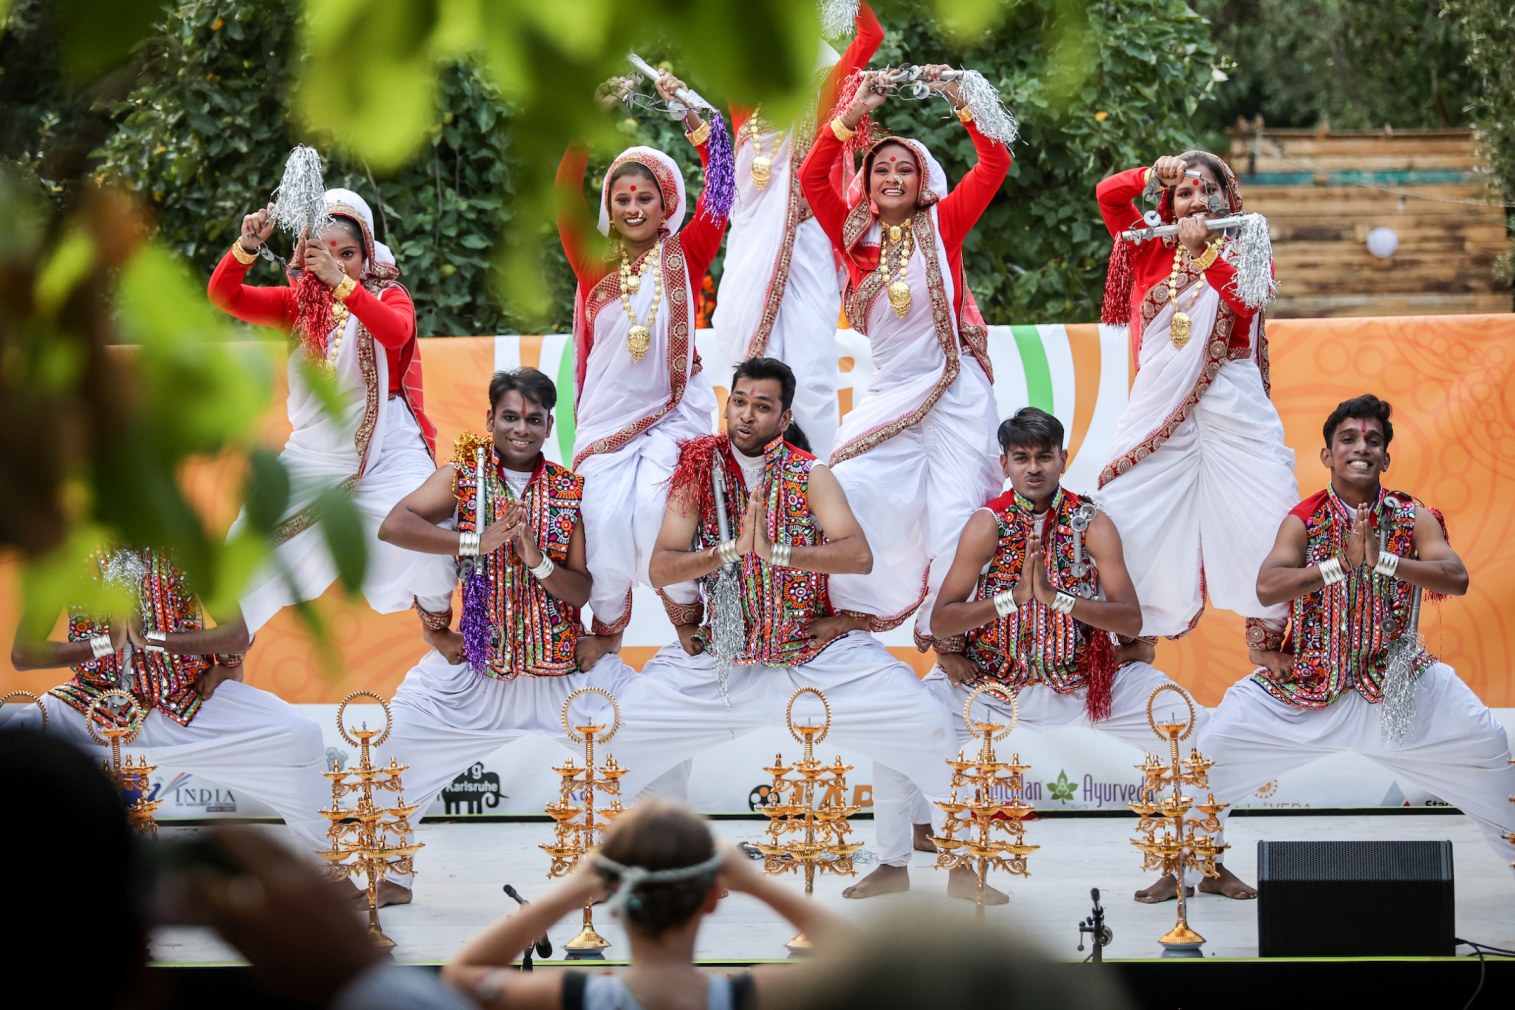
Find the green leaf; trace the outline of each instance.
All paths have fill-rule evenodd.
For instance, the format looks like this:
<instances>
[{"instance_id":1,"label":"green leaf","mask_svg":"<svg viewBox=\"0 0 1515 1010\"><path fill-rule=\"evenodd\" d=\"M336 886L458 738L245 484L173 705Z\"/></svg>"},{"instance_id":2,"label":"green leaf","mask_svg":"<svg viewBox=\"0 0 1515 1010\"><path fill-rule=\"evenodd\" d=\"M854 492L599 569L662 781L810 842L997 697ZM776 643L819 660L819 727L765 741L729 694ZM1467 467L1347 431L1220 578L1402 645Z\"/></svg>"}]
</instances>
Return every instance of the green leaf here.
<instances>
[{"instance_id":1,"label":"green leaf","mask_svg":"<svg viewBox=\"0 0 1515 1010\"><path fill-rule=\"evenodd\" d=\"M338 580L347 592L355 594L361 591L367 563L366 538L361 519L347 492L339 488L330 488L319 495L315 503L320 528L338 572Z\"/></svg>"}]
</instances>

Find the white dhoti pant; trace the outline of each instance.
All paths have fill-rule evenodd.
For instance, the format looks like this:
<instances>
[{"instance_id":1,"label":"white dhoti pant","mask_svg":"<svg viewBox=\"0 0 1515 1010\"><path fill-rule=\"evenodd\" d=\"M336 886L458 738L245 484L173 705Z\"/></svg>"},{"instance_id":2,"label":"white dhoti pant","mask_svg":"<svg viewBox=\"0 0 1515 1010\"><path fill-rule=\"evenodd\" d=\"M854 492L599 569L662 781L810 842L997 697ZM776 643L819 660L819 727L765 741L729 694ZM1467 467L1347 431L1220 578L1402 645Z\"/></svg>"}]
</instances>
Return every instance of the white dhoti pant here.
<instances>
[{"instance_id":1,"label":"white dhoti pant","mask_svg":"<svg viewBox=\"0 0 1515 1010\"><path fill-rule=\"evenodd\" d=\"M946 799L950 774L944 762L950 725L939 706L934 705L912 669L889 654L882 644L863 632L851 632L831 644L811 662L791 667L733 666L728 684L729 707L720 694L714 660L708 653L689 657L677 643L664 647L649 661L622 697L623 722L616 741L618 758L631 769L623 780L623 793L633 797L694 755L757 729L785 725L785 713L791 694L802 687L814 687L825 693L832 710L831 728L822 745L850 749L896 771L931 800ZM874 816L880 862L901 867L910 862L912 841L910 794L901 793L885 804L875 789ZM796 706L797 718L808 712L813 700L802 699Z\"/></svg>"},{"instance_id":2,"label":"white dhoti pant","mask_svg":"<svg viewBox=\"0 0 1515 1010\"><path fill-rule=\"evenodd\" d=\"M317 812L331 802L325 778L325 748L319 725L276 695L235 681L224 681L185 727L156 709L148 713L133 741L122 749L125 755L145 755L154 764L199 776L271 806L297 836L298 846L310 854L329 845L326 835L328 821ZM42 699L48 713L47 732L100 757L110 752L90 736L83 713L50 694ZM40 723L41 714L34 705L5 707L15 711L3 726Z\"/></svg>"},{"instance_id":3,"label":"white dhoti pant","mask_svg":"<svg viewBox=\"0 0 1515 1010\"><path fill-rule=\"evenodd\" d=\"M998 495L1003 482L995 441L998 420L992 385L979 363L965 354L959 375L923 419L861 455L837 463L832 469L873 550L873 565L869 575L833 575L828 586L835 608L892 618L909 610L927 587L933 595L945 577L965 525L973 512ZM930 599L921 610L916 625L924 635L929 627ZM845 420L836 440L842 446L861 433L850 431Z\"/></svg>"},{"instance_id":4,"label":"white dhoti pant","mask_svg":"<svg viewBox=\"0 0 1515 1010\"><path fill-rule=\"evenodd\" d=\"M562 727L562 708L569 695L584 687L599 687L618 697L635 673L615 655L603 656L589 672L550 677L520 677L508 681L479 676L468 663L451 664L433 649L408 672L390 703L393 720L390 735L380 750L385 763L392 757L410 768L402 776L404 798L424 810L446 785L469 766L511 741L528 736L543 736L573 748ZM591 715L609 707L600 698L584 698L574 709ZM401 886L410 886L410 877L390 875Z\"/></svg>"},{"instance_id":5,"label":"white dhoti pant","mask_svg":"<svg viewBox=\"0 0 1515 1010\"><path fill-rule=\"evenodd\" d=\"M1206 591L1215 606L1249 617L1282 622L1288 613L1286 605L1262 606L1255 593L1258 570L1275 541L1280 523L1299 500L1292 450L1287 448L1282 424L1262 385L1261 373L1251 360L1226 361L1207 390L1164 444L1099 490L1096 500L1118 526L1126 562L1143 609L1143 635L1175 636L1188 630L1203 608ZM1117 423L1116 444L1127 444L1121 429L1159 424L1163 419L1137 416L1129 406Z\"/></svg>"},{"instance_id":6,"label":"white dhoti pant","mask_svg":"<svg viewBox=\"0 0 1515 1010\"><path fill-rule=\"evenodd\" d=\"M446 610L457 581L453 558L410 551L378 540L377 529L399 500L418 488L437 470L418 425L402 397L394 397L379 407L386 412L376 460L354 486L350 497L361 518L367 561L362 592L375 612L392 613L410 608L414 596L430 611ZM317 598L335 581L338 571L318 522L276 546L273 558L258 569L239 603L250 633L255 633L285 606ZM319 489L337 484L351 473L330 471L320 460L286 451L279 458L289 472L292 489L292 513L315 499ZM236 536L246 521L245 510L232 525L229 536Z\"/></svg>"},{"instance_id":7,"label":"white dhoti pant","mask_svg":"<svg viewBox=\"0 0 1515 1010\"><path fill-rule=\"evenodd\" d=\"M1469 687L1445 664L1436 662L1417 678L1413 723L1402 746L1384 737L1379 707L1352 690L1324 709L1302 709L1279 701L1249 677L1232 686L1198 736L1195 746L1215 763L1209 771L1210 790L1218 801L1234 805L1264 783L1327 754L1355 751L1429 791L1474 819L1502 860L1515 861L1515 845L1502 836L1515 830L1515 766L1510 765L1511 749L1506 732Z\"/></svg>"},{"instance_id":8,"label":"white dhoti pant","mask_svg":"<svg viewBox=\"0 0 1515 1010\"><path fill-rule=\"evenodd\" d=\"M1145 662L1128 662L1115 672L1110 716L1096 723L1089 720L1084 689L1063 695L1040 683L1023 688L1017 695L1020 728L1036 730L1074 725L1098 731L1129 745L1142 754L1160 751L1160 743L1148 722L1146 706L1151 693L1160 686L1173 683L1168 676ZM934 668L922 682L950 716L956 733L956 750L978 740L969 730L963 718L964 706L974 688L954 685L939 668ZM913 823L929 823L931 808L905 779L886 769L875 768L875 792L912 791ZM985 693L975 703L975 713L983 706L997 720L1010 721L1011 705ZM1186 706L1174 695L1161 698L1153 711L1161 718L1186 714ZM1202 708L1195 708L1197 724L1202 725L1208 716ZM953 756L944 752L942 759Z\"/></svg>"},{"instance_id":9,"label":"white dhoti pant","mask_svg":"<svg viewBox=\"0 0 1515 1010\"><path fill-rule=\"evenodd\" d=\"M704 396L688 396L667 417L618 451L588 456L576 469L585 481L581 511L586 541L586 560L594 579L588 603L596 622L612 627L626 615L631 589L638 583L650 585L648 567L665 512L668 482L678 462L680 443L710 433L710 417L701 413L700 405L714 401L707 382L703 384ZM692 582L665 587L663 593L680 603L692 603L697 589Z\"/></svg>"}]
</instances>

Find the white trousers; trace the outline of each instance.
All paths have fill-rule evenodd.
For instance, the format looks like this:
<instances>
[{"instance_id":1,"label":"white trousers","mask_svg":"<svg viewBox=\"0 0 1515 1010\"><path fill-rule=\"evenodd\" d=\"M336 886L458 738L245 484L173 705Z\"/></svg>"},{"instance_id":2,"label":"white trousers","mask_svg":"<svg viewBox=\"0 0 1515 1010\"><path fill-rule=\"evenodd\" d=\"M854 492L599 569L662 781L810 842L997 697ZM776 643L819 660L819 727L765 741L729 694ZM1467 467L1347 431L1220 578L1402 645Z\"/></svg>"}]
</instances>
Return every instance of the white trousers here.
<instances>
[{"instance_id":1,"label":"white trousers","mask_svg":"<svg viewBox=\"0 0 1515 1010\"><path fill-rule=\"evenodd\" d=\"M1210 789L1220 802L1235 804L1264 783L1327 754L1355 751L1472 816L1502 860L1515 861L1515 845L1501 836L1515 830L1515 775L1508 735L1489 710L1447 664L1437 662L1428 668L1417 680L1414 721L1402 747L1388 740L1381 729L1380 709L1353 690L1323 710L1302 709L1280 702L1248 677L1232 686L1199 735L1195 746L1215 763L1209 772Z\"/></svg>"},{"instance_id":2,"label":"white trousers","mask_svg":"<svg viewBox=\"0 0 1515 1010\"><path fill-rule=\"evenodd\" d=\"M619 697L634 672L615 655L604 656L590 672L553 677L499 680L478 676L468 663L450 664L435 649L424 656L407 674L391 701L392 729L381 751L384 763L391 757L410 767L402 776L406 802L420 804L423 812L444 786L472 764L488 756L504 744L528 736L547 737L573 749L562 728L561 709L569 695L583 687L600 687ZM587 698L575 703L575 712L594 713L609 707L599 699ZM403 886L410 886L410 877L390 877Z\"/></svg>"},{"instance_id":3,"label":"white trousers","mask_svg":"<svg viewBox=\"0 0 1515 1010\"><path fill-rule=\"evenodd\" d=\"M1264 392L1260 372L1251 360L1225 362L1213 382L1165 444L1098 491L1097 501L1118 526L1126 562L1143 608L1143 635L1173 636L1184 632L1202 609L1205 591L1215 606L1249 617L1282 621L1288 612L1285 605L1263 606L1256 596L1256 578L1262 562L1271 549L1284 516L1299 502L1292 449L1287 448L1279 415ZM1137 423L1123 416L1119 425Z\"/></svg>"},{"instance_id":4,"label":"white trousers","mask_svg":"<svg viewBox=\"0 0 1515 1010\"><path fill-rule=\"evenodd\" d=\"M378 540L377 530L394 506L428 479L436 469L418 425L402 397L395 397L380 406L386 413L376 463L359 479L350 497L359 514L368 558L362 590L371 607L378 613L392 613L410 608L414 596L430 611L446 610L457 581L453 558L414 552ZM335 580L338 572L319 523L299 532L275 548L273 558L259 568L239 602L250 633L255 633L285 606L318 598ZM332 485L349 475L345 473L319 474L291 474L292 478L308 485L323 476ZM228 535L235 535L246 521L245 510L234 523Z\"/></svg>"},{"instance_id":5,"label":"white trousers","mask_svg":"<svg viewBox=\"0 0 1515 1010\"><path fill-rule=\"evenodd\" d=\"M834 745L857 752L898 772L931 800L946 799L949 773L945 764L949 727L944 711L934 705L912 669L895 658L871 635L855 631L835 641L810 663L791 667L739 666L732 669L728 685L729 707L719 691L714 660L707 654L688 656L677 643L662 648L627 689L622 701L623 723L616 741L618 758L631 769L623 781L623 792L633 797L649 787L662 793L677 787L666 773L701 752L758 729L785 725L785 711L791 695L803 686L824 691L831 707L833 723L821 749ZM880 800L875 789L875 830L881 863L908 866L912 849L910 793L899 793L890 804ZM812 699L801 699L796 708L797 719L819 705Z\"/></svg>"},{"instance_id":6,"label":"white trousers","mask_svg":"<svg viewBox=\"0 0 1515 1010\"><path fill-rule=\"evenodd\" d=\"M838 608L886 617L901 613L916 603L930 564L929 588L934 592L945 577L963 529L972 513L998 495L1003 479L996 460L995 437L998 422L992 385L978 362L965 354L959 376L922 420L861 455L840 462L832 468L872 548L873 564L869 575L833 575L830 580L831 601ZM929 628L929 602L921 609L917 625L924 634Z\"/></svg>"},{"instance_id":7,"label":"white trousers","mask_svg":"<svg viewBox=\"0 0 1515 1010\"><path fill-rule=\"evenodd\" d=\"M317 812L331 802L328 783L323 777L326 751L318 724L275 695L240 682L226 681L204 702L188 726L181 725L157 710L148 713L134 741L123 749L123 755L144 755L152 763L212 780L235 793L243 793L273 808L297 837L298 846L311 854L330 845L325 834L328 822ZM108 757L110 751L90 737L84 714L50 694L42 699L48 714L47 732L87 751L92 757ZM3 726L40 723L41 714L34 705L4 706L15 713Z\"/></svg>"},{"instance_id":8,"label":"white trousers","mask_svg":"<svg viewBox=\"0 0 1515 1010\"><path fill-rule=\"evenodd\" d=\"M1151 693L1162 685L1173 683L1168 676L1145 662L1131 662L1120 667L1115 676L1110 717L1093 724L1088 717L1084 690L1062 695L1043 685L1032 685L1018 692L1019 728L1039 730L1073 725L1093 729L1133 747L1138 753L1162 752L1161 743L1148 722L1146 705ZM934 668L922 682L951 718L956 734L956 748L975 746L979 738L971 734L963 717L965 704L974 689L953 685L940 668ZM973 704L976 716L987 709L996 721L1010 721L1011 706L985 693ZM887 769L875 768L875 792L912 790L908 782ZM1153 712L1159 719L1180 715L1188 711L1177 695L1169 693L1159 698ZM918 792L912 797L913 823L929 823L931 810ZM995 746L1002 759L1008 755L1015 739L1013 735ZM1196 707L1195 716L1198 725L1203 725L1208 716L1204 709Z\"/></svg>"}]
</instances>

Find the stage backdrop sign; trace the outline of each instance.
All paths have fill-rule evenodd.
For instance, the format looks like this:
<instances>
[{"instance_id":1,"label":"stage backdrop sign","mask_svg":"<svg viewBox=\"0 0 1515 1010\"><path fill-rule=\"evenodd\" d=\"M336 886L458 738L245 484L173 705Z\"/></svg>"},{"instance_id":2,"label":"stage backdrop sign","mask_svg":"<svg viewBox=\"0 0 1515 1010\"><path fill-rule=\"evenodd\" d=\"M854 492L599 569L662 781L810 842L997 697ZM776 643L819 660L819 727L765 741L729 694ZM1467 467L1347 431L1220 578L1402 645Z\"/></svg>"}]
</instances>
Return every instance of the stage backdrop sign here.
<instances>
[{"instance_id":1,"label":"stage backdrop sign","mask_svg":"<svg viewBox=\"0 0 1515 1010\"><path fill-rule=\"evenodd\" d=\"M1515 596L1515 474L1515 315L1276 321L1269 325L1272 393L1293 450L1302 496L1322 487L1328 476L1319 461L1322 420L1341 399L1371 390L1396 405L1391 483L1441 508L1472 578L1469 595L1427 607L1421 623L1427 644L1495 708L1515 707L1515 679L1508 676L1515 630L1506 618ZM1069 488L1092 492L1130 383L1129 351L1122 332L1092 325L990 326L996 397L1001 417L1029 403L1057 414L1068 430ZM390 694L424 650L414 614L376 615L332 592L320 601L343 665L323 671L292 614L281 614L261 631L247 664L247 681L301 705L333 705L352 689L367 688ZM443 456L460 431L483 429L488 378L494 369L531 365L556 378L561 393L547 454L560 462L571 456L573 351L568 335L509 336L423 340L427 409L440 430ZM1044 792L1039 804L1097 806L1120 802L1120 784L1134 783L1133 754L1093 733L1059 730L1022 747ZM1193 693L1198 703L1214 706L1229 685L1248 672L1239 617L1212 611L1185 639L1160 643L1157 664ZM474 811L466 797L478 796L479 812L539 810L551 783L542 773L559 752L551 745L522 744L484 760L477 777L451 791L457 812ZM715 752L695 767L690 796L708 809L740 809L774 751L793 749L781 733L755 735ZM1302 793L1289 793L1290 776L1257 802L1374 805L1393 800L1406 787L1344 764L1339 787L1313 770L1298 777ZM190 467L185 476L197 501L222 526L233 519L231 492L242 476L235 460L213 460ZM639 589L623 655L638 666L671 637L661 608L653 594ZM866 339L848 329L839 332L840 416L863 396L872 371ZM162 780L166 815L216 813L229 802L204 783L175 775ZM709 331L700 331L696 346L722 404L731 371ZM63 679L58 671L18 673L9 667L7 650L0 652L0 684L41 692ZM0 564L0 624L13 629L16 619L15 565ZM913 650L907 627L884 637L893 652L924 672L931 658ZM267 439L277 447L288 433L281 390L264 417ZM865 762L854 774L861 789L870 779Z\"/></svg>"}]
</instances>

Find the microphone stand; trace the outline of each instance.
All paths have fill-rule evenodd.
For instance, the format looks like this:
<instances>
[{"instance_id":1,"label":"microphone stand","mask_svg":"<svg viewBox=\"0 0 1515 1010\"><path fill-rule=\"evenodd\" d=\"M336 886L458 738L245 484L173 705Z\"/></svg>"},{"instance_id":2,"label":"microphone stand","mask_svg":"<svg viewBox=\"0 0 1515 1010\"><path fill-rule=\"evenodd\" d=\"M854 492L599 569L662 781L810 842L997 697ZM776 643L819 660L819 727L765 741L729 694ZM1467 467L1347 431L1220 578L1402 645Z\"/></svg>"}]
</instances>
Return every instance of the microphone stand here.
<instances>
[{"instance_id":1,"label":"microphone stand","mask_svg":"<svg viewBox=\"0 0 1515 1010\"><path fill-rule=\"evenodd\" d=\"M548 935L544 932L541 936L527 946L524 950L519 970L525 972L533 971L533 952L540 958L547 959L551 957L553 952L553 947ZM512 885L507 883L503 887L503 892L523 907L529 905L528 901L522 897Z\"/></svg>"},{"instance_id":2,"label":"microphone stand","mask_svg":"<svg viewBox=\"0 0 1515 1010\"><path fill-rule=\"evenodd\" d=\"M1078 930L1080 935L1077 950L1081 952L1084 948L1083 935L1091 934L1092 951L1086 962L1101 964L1103 960L1103 948L1113 941L1113 934L1104 923L1104 914L1100 901L1099 888L1091 888L1091 895L1093 902L1092 914L1079 923Z\"/></svg>"}]
</instances>

